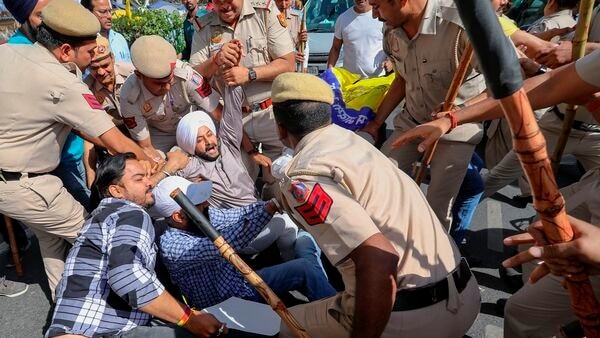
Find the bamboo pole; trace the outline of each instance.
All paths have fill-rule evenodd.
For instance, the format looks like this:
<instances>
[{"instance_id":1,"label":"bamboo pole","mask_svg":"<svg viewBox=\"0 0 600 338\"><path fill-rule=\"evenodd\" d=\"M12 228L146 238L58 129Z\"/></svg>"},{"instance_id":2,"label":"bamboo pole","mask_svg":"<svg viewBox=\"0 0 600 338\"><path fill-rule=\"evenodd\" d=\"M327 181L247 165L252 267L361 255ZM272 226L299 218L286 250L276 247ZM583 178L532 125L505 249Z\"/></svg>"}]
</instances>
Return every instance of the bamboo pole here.
<instances>
[{"instance_id":1,"label":"bamboo pole","mask_svg":"<svg viewBox=\"0 0 600 338\"><path fill-rule=\"evenodd\" d=\"M580 5L580 13L572 45L572 61L579 59L585 55L585 51L594 4L594 0L581 0ZM561 159L569 137L572 128L575 120L575 116L577 109L576 105L568 104L560 135L552 155L552 165L555 174L557 174Z\"/></svg>"},{"instance_id":2,"label":"bamboo pole","mask_svg":"<svg viewBox=\"0 0 600 338\"><path fill-rule=\"evenodd\" d=\"M203 214L199 212L195 206L183 192L178 188L169 195L178 203L193 222L214 244L224 258L230 262L244 277L261 295L272 308L281 318L295 335L300 338L309 338L308 334L291 314L283 303L279 298L256 272L251 269L238 255L230 245L225 240L221 235L210 223Z\"/></svg>"},{"instance_id":3,"label":"bamboo pole","mask_svg":"<svg viewBox=\"0 0 600 338\"><path fill-rule=\"evenodd\" d=\"M465 49L458 67L455 72L444 101L442 111L449 111L452 107L455 100L458 94L459 89L463 82L472 59L473 53L473 47L469 44ZM439 140L436 140L429 149L428 148L424 155L421 163L415 176L415 182L420 185L431 162Z\"/></svg>"}]
</instances>

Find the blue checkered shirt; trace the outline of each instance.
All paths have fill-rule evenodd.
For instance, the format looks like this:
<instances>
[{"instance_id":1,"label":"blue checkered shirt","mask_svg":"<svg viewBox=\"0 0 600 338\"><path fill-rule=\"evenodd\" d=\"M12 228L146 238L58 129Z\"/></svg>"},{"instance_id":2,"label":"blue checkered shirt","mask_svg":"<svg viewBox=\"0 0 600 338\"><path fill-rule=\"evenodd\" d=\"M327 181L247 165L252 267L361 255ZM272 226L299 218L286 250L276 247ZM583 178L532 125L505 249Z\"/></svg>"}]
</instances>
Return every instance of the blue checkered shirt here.
<instances>
[{"instance_id":1,"label":"blue checkered shirt","mask_svg":"<svg viewBox=\"0 0 600 338\"><path fill-rule=\"evenodd\" d=\"M173 228L169 228L160 238L160 247L163 260L174 283L178 286L185 297L189 305L198 308L203 308L217 304L233 296L245 298L253 295L252 288L235 268L221 256L210 239L185 231ZM227 209L208 208L210 221L228 243L237 251L247 246L262 230L272 217L264 209L265 202L259 201L244 207Z\"/></svg>"},{"instance_id":2,"label":"blue checkered shirt","mask_svg":"<svg viewBox=\"0 0 600 338\"><path fill-rule=\"evenodd\" d=\"M151 302L163 292L164 288L154 272L157 250L154 240L155 234L151 219L143 208L126 200L108 198L101 201L100 205L87 219L66 260L64 273L56 291L56 306L51 325L46 334L47 338L63 334L77 334L87 336L106 336L129 330L137 326L148 325L151 319L150 315L138 310Z\"/></svg>"}]
</instances>

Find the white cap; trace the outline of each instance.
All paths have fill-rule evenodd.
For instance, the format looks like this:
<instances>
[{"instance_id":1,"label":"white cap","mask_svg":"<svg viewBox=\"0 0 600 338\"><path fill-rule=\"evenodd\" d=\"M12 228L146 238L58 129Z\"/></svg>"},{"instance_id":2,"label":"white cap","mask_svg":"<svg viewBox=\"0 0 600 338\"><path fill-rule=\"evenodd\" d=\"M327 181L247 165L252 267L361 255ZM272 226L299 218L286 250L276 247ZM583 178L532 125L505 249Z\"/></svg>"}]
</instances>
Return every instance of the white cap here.
<instances>
[{"instance_id":1,"label":"white cap","mask_svg":"<svg viewBox=\"0 0 600 338\"><path fill-rule=\"evenodd\" d=\"M174 213L182 209L181 208L170 195L174 190L178 188L196 205L200 204L208 200L211 195L212 186L212 182L208 181L193 183L184 178L176 176L170 176L159 182L153 190L153 192L155 203L153 210L164 217L169 217Z\"/></svg>"}]
</instances>

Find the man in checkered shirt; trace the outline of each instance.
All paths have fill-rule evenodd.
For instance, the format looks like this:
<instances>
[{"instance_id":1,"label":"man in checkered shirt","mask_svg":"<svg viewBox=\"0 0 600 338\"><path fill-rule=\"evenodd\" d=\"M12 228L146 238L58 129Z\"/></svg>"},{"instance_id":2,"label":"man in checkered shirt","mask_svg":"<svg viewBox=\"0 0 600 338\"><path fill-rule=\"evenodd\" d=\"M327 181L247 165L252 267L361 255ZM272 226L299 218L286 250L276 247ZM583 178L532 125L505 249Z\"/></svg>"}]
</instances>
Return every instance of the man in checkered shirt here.
<instances>
[{"instance_id":1,"label":"man in checkered shirt","mask_svg":"<svg viewBox=\"0 0 600 338\"><path fill-rule=\"evenodd\" d=\"M154 204L150 181L144 168L130 152L107 159L99 169L96 181L98 189L105 198L86 221L67 258L63 275L57 289L55 310L51 325L46 333L46 337L55 337L69 334L89 337L123 335L130 337L185 337L195 335L206 337L213 336L226 332L226 327L211 315L192 310L172 297L158 280L154 270L156 259L155 233L150 217L144 209ZM149 326L153 315L168 323L177 323L180 327L167 325Z\"/></svg>"}]
</instances>

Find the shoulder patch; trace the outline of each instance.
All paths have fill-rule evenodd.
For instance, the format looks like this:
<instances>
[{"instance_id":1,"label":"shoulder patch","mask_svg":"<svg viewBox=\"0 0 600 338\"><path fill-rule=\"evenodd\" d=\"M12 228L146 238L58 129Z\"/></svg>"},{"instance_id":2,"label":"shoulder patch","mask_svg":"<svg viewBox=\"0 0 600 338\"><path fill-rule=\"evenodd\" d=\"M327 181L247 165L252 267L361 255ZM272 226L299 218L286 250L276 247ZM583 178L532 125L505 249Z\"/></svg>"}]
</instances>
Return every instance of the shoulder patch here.
<instances>
[{"instance_id":1,"label":"shoulder patch","mask_svg":"<svg viewBox=\"0 0 600 338\"><path fill-rule=\"evenodd\" d=\"M202 98L205 98L212 94L212 88L209 83L209 82L202 79L202 84L198 86L195 90Z\"/></svg>"},{"instance_id":2,"label":"shoulder patch","mask_svg":"<svg viewBox=\"0 0 600 338\"><path fill-rule=\"evenodd\" d=\"M82 94L83 97L88 104L92 109L99 110L104 110L102 104L99 103L96 97L92 94Z\"/></svg>"},{"instance_id":3,"label":"shoulder patch","mask_svg":"<svg viewBox=\"0 0 600 338\"><path fill-rule=\"evenodd\" d=\"M131 116L133 117L123 117L123 118L124 123L128 129L133 129L138 126L137 125L135 118L135 117Z\"/></svg>"},{"instance_id":4,"label":"shoulder patch","mask_svg":"<svg viewBox=\"0 0 600 338\"><path fill-rule=\"evenodd\" d=\"M283 15L285 14L280 12L277 16L279 22L282 27L286 28L288 25L286 17L287 16Z\"/></svg>"},{"instance_id":5,"label":"shoulder patch","mask_svg":"<svg viewBox=\"0 0 600 338\"><path fill-rule=\"evenodd\" d=\"M326 193L318 182L314 186L312 191L308 197L306 202L294 208L304 219L309 226L320 224L325 222L333 204L333 200L330 195Z\"/></svg>"}]
</instances>

